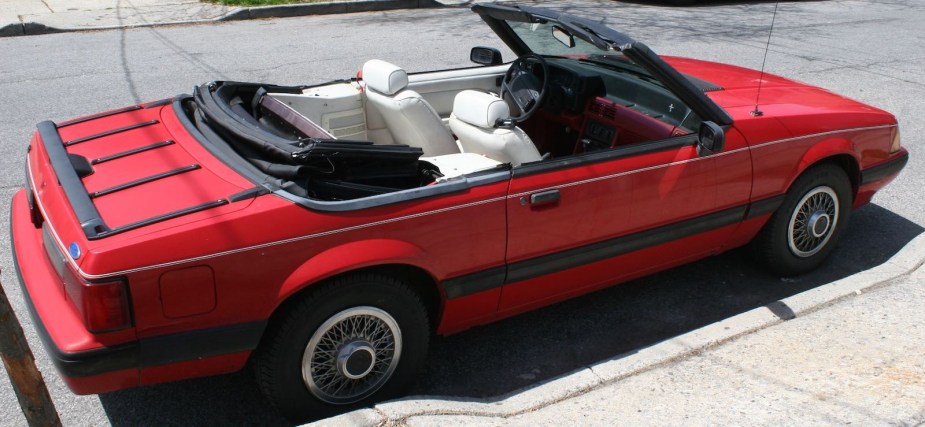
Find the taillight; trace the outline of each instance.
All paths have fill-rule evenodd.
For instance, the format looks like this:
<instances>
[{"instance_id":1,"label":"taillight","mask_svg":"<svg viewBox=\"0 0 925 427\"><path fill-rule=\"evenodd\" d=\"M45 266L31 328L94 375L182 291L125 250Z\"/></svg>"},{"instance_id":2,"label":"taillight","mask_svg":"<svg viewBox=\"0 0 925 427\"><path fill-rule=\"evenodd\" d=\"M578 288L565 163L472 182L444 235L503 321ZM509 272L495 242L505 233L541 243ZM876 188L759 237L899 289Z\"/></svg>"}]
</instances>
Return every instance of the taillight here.
<instances>
[{"instance_id":1,"label":"taillight","mask_svg":"<svg viewBox=\"0 0 925 427\"><path fill-rule=\"evenodd\" d=\"M89 281L84 279L69 262L69 258L77 259L80 255L79 248L72 244L76 248L67 255L63 254L56 242L49 227L43 227L43 240L49 260L62 281L66 296L79 313L87 330L94 333L109 332L127 328L132 326L129 292L126 279L119 277Z\"/></svg>"},{"instance_id":2,"label":"taillight","mask_svg":"<svg viewBox=\"0 0 925 427\"><path fill-rule=\"evenodd\" d=\"M131 317L126 282L120 278L107 281L90 283L83 280L75 274L71 274L71 277L64 281L66 293L82 317L87 330L94 333L107 332L126 328L131 326Z\"/></svg>"}]
</instances>

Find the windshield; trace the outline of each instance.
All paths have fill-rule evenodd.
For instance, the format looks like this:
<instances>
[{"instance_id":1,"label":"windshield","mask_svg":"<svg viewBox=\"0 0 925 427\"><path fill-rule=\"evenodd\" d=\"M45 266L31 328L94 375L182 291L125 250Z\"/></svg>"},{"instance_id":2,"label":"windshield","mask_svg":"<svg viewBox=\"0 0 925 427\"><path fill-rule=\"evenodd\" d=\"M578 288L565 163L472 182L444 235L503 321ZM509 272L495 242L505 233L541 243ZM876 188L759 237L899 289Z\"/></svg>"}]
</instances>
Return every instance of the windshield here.
<instances>
[{"instance_id":1,"label":"windshield","mask_svg":"<svg viewBox=\"0 0 925 427\"><path fill-rule=\"evenodd\" d=\"M714 84L682 74L644 44L596 19L587 19L552 10L532 6L479 3L472 7L482 18L517 55L534 54L545 56L548 61L568 70L565 74L578 75L580 80L588 75L597 74L603 80L609 97L621 98L621 88L645 88L650 92L659 92L664 99L672 98L683 103L695 115L722 125L732 124L732 118L704 93L723 89ZM666 112L659 111L655 114L678 115L678 103L671 101L665 105ZM684 119L683 127L688 127L688 121Z\"/></svg>"},{"instance_id":2,"label":"windshield","mask_svg":"<svg viewBox=\"0 0 925 427\"><path fill-rule=\"evenodd\" d=\"M580 27L578 22L557 22L552 20L537 22L524 22L507 20L507 24L532 53L547 57L553 65L553 82L565 81L561 75L567 75L572 71L556 71L557 69L568 70L584 70L579 73L591 73L597 75L606 90L604 98L617 105L628 106L646 116L677 128L677 134L688 133L699 126L701 119L658 79L653 76L650 71L633 61L630 57L614 47L616 43L609 40L609 35L598 35L592 28ZM592 38L596 43L583 39L579 35Z\"/></svg>"},{"instance_id":3,"label":"windshield","mask_svg":"<svg viewBox=\"0 0 925 427\"><path fill-rule=\"evenodd\" d=\"M523 41L532 52L544 56L553 56L574 58L583 60L610 68L625 72L631 72L654 81L650 73L636 64L619 51L612 48L601 49L593 44L578 37L573 37L574 46L570 47L554 37L555 24L551 22L539 23L533 23L506 21L519 38Z\"/></svg>"},{"instance_id":4,"label":"windshield","mask_svg":"<svg viewBox=\"0 0 925 427\"><path fill-rule=\"evenodd\" d=\"M553 35L554 23L550 22L544 23L533 23L506 21L517 35L528 47L532 52L546 56L556 56L595 55L614 54L622 56L622 54L611 49L603 50L588 42L577 37L574 38L575 43L575 47L570 47L557 40Z\"/></svg>"}]
</instances>

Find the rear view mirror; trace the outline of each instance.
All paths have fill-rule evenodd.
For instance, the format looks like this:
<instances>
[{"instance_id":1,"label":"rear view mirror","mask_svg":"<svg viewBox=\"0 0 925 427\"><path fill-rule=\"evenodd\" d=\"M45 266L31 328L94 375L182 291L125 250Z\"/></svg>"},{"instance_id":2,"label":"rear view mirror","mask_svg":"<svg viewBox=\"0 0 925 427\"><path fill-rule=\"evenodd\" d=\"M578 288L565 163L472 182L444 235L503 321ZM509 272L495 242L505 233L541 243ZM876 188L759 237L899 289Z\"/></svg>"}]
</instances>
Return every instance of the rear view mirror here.
<instances>
[{"instance_id":1,"label":"rear view mirror","mask_svg":"<svg viewBox=\"0 0 925 427\"><path fill-rule=\"evenodd\" d=\"M470 60L475 63L483 65L498 65L502 64L502 57L500 51L497 49L489 47L473 47L470 54Z\"/></svg>"},{"instance_id":2,"label":"rear view mirror","mask_svg":"<svg viewBox=\"0 0 925 427\"><path fill-rule=\"evenodd\" d=\"M698 142L697 147L698 155L703 156L707 156L719 152L724 148L725 136L723 128L711 121L706 121L701 123L698 135Z\"/></svg>"},{"instance_id":3,"label":"rear view mirror","mask_svg":"<svg viewBox=\"0 0 925 427\"><path fill-rule=\"evenodd\" d=\"M554 38L561 43L567 47L572 48L576 46L574 37L567 31L558 25L554 25L552 29L552 33Z\"/></svg>"}]
</instances>

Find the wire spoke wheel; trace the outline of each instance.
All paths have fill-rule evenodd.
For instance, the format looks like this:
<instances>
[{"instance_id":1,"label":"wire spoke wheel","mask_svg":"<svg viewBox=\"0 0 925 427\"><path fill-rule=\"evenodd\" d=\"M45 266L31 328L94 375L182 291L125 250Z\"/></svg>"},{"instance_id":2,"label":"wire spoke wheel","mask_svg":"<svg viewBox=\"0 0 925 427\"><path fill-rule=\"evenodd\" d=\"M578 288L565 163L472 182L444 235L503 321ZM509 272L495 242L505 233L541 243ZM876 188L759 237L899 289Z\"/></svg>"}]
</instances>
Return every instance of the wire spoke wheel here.
<instances>
[{"instance_id":1,"label":"wire spoke wheel","mask_svg":"<svg viewBox=\"0 0 925 427\"><path fill-rule=\"evenodd\" d=\"M819 186L809 191L797 204L791 215L789 223L788 244L792 253L798 257L804 258L812 256L824 248L832 236L837 224L839 216L839 202L837 193L829 186Z\"/></svg>"},{"instance_id":2,"label":"wire spoke wheel","mask_svg":"<svg viewBox=\"0 0 925 427\"><path fill-rule=\"evenodd\" d=\"M386 312L375 307L363 306L343 310L330 318L316 330L305 348L302 359L302 376L306 386L313 395L324 402L342 405L357 402L376 392L391 376L398 364L402 349L402 336L396 320Z\"/></svg>"},{"instance_id":3,"label":"wire spoke wheel","mask_svg":"<svg viewBox=\"0 0 925 427\"><path fill-rule=\"evenodd\" d=\"M819 266L829 255L837 244L850 220L854 192L848 172L834 160L815 165L803 172L791 185L778 208L764 225L751 244L752 253L756 260L764 265L773 273L782 276L794 276L806 273Z\"/></svg>"},{"instance_id":4,"label":"wire spoke wheel","mask_svg":"<svg viewBox=\"0 0 925 427\"><path fill-rule=\"evenodd\" d=\"M412 381L425 360L431 331L429 313L419 291L401 277L371 272L356 272L341 275L313 285L293 297L279 309L257 351L254 362L255 379L270 403L291 422L298 425L399 396Z\"/></svg>"}]
</instances>

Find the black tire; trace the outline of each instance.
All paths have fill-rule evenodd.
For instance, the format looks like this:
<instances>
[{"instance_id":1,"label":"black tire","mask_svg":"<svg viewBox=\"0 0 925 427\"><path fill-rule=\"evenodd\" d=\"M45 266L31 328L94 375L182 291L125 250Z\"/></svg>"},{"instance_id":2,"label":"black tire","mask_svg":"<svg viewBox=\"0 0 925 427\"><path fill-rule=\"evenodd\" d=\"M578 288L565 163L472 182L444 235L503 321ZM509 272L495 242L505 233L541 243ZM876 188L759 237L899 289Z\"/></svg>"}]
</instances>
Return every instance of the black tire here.
<instances>
[{"instance_id":1,"label":"black tire","mask_svg":"<svg viewBox=\"0 0 925 427\"><path fill-rule=\"evenodd\" d=\"M425 359L430 335L429 319L422 300L406 283L393 277L376 274L355 274L337 278L319 285L286 308L279 320L272 323L255 356L254 364L256 380L262 392L281 414L294 423L302 423L358 408L399 395L413 378ZM303 365L315 367L303 370Z\"/></svg>"},{"instance_id":2,"label":"black tire","mask_svg":"<svg viewBox=\"0 0 925 427\"><path fill-rule=\"evenodd\" d=\"M822 263L837 243L848 223L852 205L852 188L846 172L837 165L826 163L810 168L794 182L780 206L752 243L752 252L756 259L773 273L783 276L794 276L810 271Z\"/></svg>"}]
</instances>

